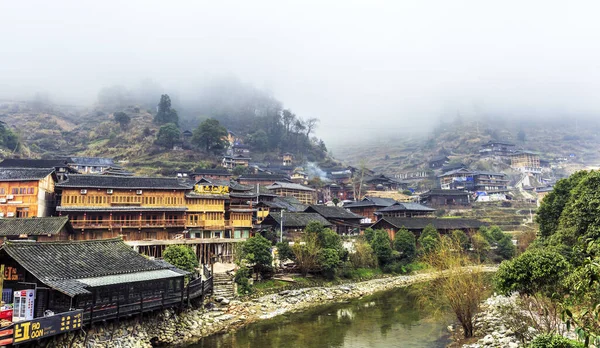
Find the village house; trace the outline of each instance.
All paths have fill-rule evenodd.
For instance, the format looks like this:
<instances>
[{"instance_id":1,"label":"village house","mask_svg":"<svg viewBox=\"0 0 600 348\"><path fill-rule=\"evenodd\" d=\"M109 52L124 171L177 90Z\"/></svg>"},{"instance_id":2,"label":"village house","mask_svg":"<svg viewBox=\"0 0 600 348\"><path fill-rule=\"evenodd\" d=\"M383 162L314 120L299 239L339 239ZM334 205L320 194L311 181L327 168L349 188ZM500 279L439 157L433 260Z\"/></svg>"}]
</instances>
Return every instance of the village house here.
<instances>
[{"instance_id":1,"label":"village house","mask_svg":"<svg viewBox=\"0 0 600 348\"><path fill-rule=\"evenodd\" d=\"M4 266L5 274L3 285L2 300L13 305L12 319L16 323L10 328L14 333L14 343L21 343L78 329L96 322L122 318L172 307L185 305L189 299L203 296L205 290L212 288L212 277L207 283L198 278L187 282L183 279L190 274L165 262L153 261L135 252L119 238L106 240L41 242L10 241L0 246L0 263ZM37 335L31 335L31 321L43 323Z\"/></svg>"},{"instance_id":2,"label":"village house","mask_svg":"<svg viewBox=\"0 0 600 348\"><path fill-rule=\"evenodd\" d=\"M57 179L55 173L55 169L53 168L0 168L0 218L11 218L16 217L20 218L49 216L53 214L56 205L55 192L55 186Z\"/></svg>"},{"instance_id":3,"label":"village house","mask_svg":"<svg viewBox=\"0 0 600 348\"><path fill-rule=\"evenodd\" d=\"M278 181L267 187L267 189L271 190L276 195L285 197L292 196L298 199L301 203L309 205L317 203L317 199L316 190L312 188L298 184L292 183L282 182Z\"/></svg>"},{"instance_id":4,"label":"village house","mask_svg":"<svg viewBox=\"0 0 600 348\"><path fill-rule=\"evenodd\" d=\"M347 235L348 234L356 234L360 233L361 221L364 217L353 213L343 207L319 205L310 205L303 211L307 213L317 213L327 220L332 225L332 229L339 234Z\"/></svg>"},{"instance_id":5,"label":"village house","mask_svg":"<svg viewBox=\"0 0 600 348\"><path fill-rule=\"evenodd\" d=\"M364 181L366 191L367 190L390 191L396 191L403 190L408 188L408 183L400 181L390 178L383 174L367 177Z\"/></svg>"},{"instance_id":6,"label":"village house","mask_svg":"<svg viewBox=\"0 0 600 348\"><path fill-rule=\"evenodd\" d=\"M243 185L261 185L267 186L275 182L286 182L291 183L291 179L287 175L275 174L260 173L258 174L243 174L238 177L237 182Z\"/></svg>"},{"instance_id":7,"label":"village house","mask_svg":"<svg viewBox=\"0 0 600 348\"><path fill-rule=\"evenodd\" d=\"M360 201L354 202L344 205L344 208L349 209L352 213L365 217L361 222L363 224L371 224L377 221L378 217L375 213L379 210L383 208L388 207L396 203L395 199L388 198L370 197L366 196Z\"/></svg>"},{"instance_id":8,"label":"village house","mask_svg":"<svg viewBox=\"0 0 600 348\"><path fill-rule=\"evenodd\" d=\"M486 157L496 156L505 157L511 156L515 151L515 144L510 143L501 141L490 141L481 145L481 149L479 151L479 155Z\"/></svg>"},{"instance_id":9,"label":"village house","mask_svg":"<svg viewBox=\"0 0 600 348\"><path fill-rule=\"evenodd\" d=\"M301 169L294 170L294 171L291 176L291 182L304 185L308 184L308 174L306 173L300 168Z\"/></svg>"},{"instance_id":10,"label":"village house","mask_svg":"<svg viewBox=\"0 0 600 348\"><path fill-rule=\"evenodd\" d=\"M420 195L420 201L421 203L430 207L437 207L441 208L448 207L452 207L469 206L471 203L471 196L469 192L462 190L457 190L433 189Z\"/></svg>"},{"instance_id":11,"label":"village house","mask_svg":"<svg viewBox=\"0 0 600 348\"><path fill-rule=\"evenodd\" d=\"M461 168L453 170L444 173L438 176L439 187L444 190L464 190L473 191L475 187L475 172L472 171L466 168Z\"/></svg>"},{"instance_id":12,"label":"village house","mask_svg":"<svg viewBox=\"0 0 600 348\"><path fill-rule=\"evenodd\" d=\"M0 162L0 168L23 168L40 169L53 168L58 180L60 181L65 179L67 174L79 173L68 165L73 161L69 158L61 159L16 159L6 159Z\"/></svg>"},{"instance_id":13,"label":"village house","mask_svg":"<svg viewBox=\"0 0 600 348\"><path fill-rule=\"evenodd\" d=\"M260 225L265 218L270 214L276 214L282 211L295 212L302 212L306 209L307 205L303 204L294 197L292 196L285 197L281 197L274 195L273 200L260 200L255 206L256 210L255 223Z\"/></svg>"},{"instance_id":14,"label":"village house","mask_svg":"<svg viewBox=\"0 0 600 348\"><path fill-rule=\"evenodd\" d=\"M281 233L281 226L283 226L283 236L284 240L293 240L300 237L302 232L303 232L308 224L312 222L317 222L326 227L332 226L330 222L320 215L316 213L298 212L284 212L277 213L272 213L268 215L260 225L263 230L267 229L267 228Z\"/></svg>"},{"instance_id":15,"label":"village house","mask_svg":"<svg viewBox=\"0 0 600 348\"><path fill-rule=\"evenodd\" d=\"M214 169L199 169L187 175L195 181L198 181L204 178L211 180L231 180L233 174L227 170L223 169L216 168Z\"/></svg>"},{"instance_id":16,"label":"village house","mask_svg":"<svg viewBox=\"0 0 600 348\"><path fill-rule=\"evenodd\" d=\"M504 193L508 192L508 186L509 181L504 173L477 171L474 175L474 191L484 191L490 194L500 193Z\"/></svg>"},{"instance_id":17,"label":"village house","mask_svg":"<svg viewBox=\"0 0 600 348\"><path fill-rule=\"evenodd\" d=\"M47 241L68 240L72 239L74 231L67 217L40 217L38 218L22 218L0 219L0 233L1 243L12 240L24 240L45 242Z\"/></svg>"},{"instance_id":18,"label":"village house","mask_svg":"<svg viewBox=\"0 0 600 348\"><path fill-rule=\"evenodd\" d=\"M522 172L529 173L538 174L542 172L540 161L540 155L533 152L527 151L519 151L514 153L510 156L511 162L511 167Z\"/></svg>"},{"instance_id":19,"label":"village house","mask_svg":"<svg viewBox=\"0 0 600 348\"><path fill-rule=\"evenodd\" d=\"M354 189L353 185L349 183L347 184L339 183L341 184L334 183L330 183L323 186L320 191L323 197L323 201L326 202L332 201L337 198L340 202L347 201L354 201Z\"/></svg>"},{"instance_id":20,"label":"village house","mask_svg":"<svg viewBox=\"0 0 600 348\"><path fill-rule=\"evenodd\" d=\"M445 156L440 156L432 158L428 163L430 168L434 169L438 169L443 167L444 165L448 163L449 159L448 157L444 155Z\"/></svg>"},{"instance_id":21,"label":"village house","mask_svg":"<svg viewBox=\"0 0 600 348\"><path fill-rule=\"evenodd\" d=\"M222 160L222 165L223 167L231 170L238 166L247 167L248 167L251 158L244 155L239 154L237 155L225 155Z\"/></svg>"},{"instance_id":22,"label":"village house","mask_svg":"<svg viewBox=\"0 0 600 348\"><path fill-rule=\"evenodd\" d=\"M435 209L416 203L408 202L397 202L389 206L376 211L375 214L378 218L385 217L424 217L431 216L435 213Z\"/></svg>"},{"instance_id":23,"label":"village house","mask_svg":"<svg viewBox=\"0 0 600 348\"><path fill-rule=\"evenodd\" d=\"M440 234L449 234L454 230L461 230L470 235L474 234L480 227L489 225L489 224L478 220L458 218L445 219L441 218L425 218L427 217L417 218L387 217L383 217L370 227L375 230L382 229L386 231L392 241L399 229L405 228L416 235L418 237L426 226L430 224L436 228Z\"/></svg>"},{"instance_id":24,"label":"village house","mask_svg":"<svg viewBox=\"0 0 600 348\"><path fill-rule=\"evenodd\" d=\"M283 166L289 167L293 165L293 163L294 155L290 153L285 153L283 154L282 155L282 162Z\"/></svg>"},{"instance_id":25,"label":"village house","mask_svg":"<svg viewBox=\"0 0 600 348\"><path fill-rule=\"evenodd\" d=\"M232 147L232 151L234 155L244 155L247 157L249 156L250 152L250 147L247 145L239 143L235 143Z\"/></svg>"},{"instance_id":26,"label":"village house","mask_svg":"<svg viewBox=\"0 0 600 348\"><path fill-rule=\"evenodd\" d=\"M69 166L74 169L83 174L98 174L103 172L110 167L115 167L114 160L111 158L89 157L72 157L68 158L73 162L69 162Z\"/></svg>"}]
</instances>

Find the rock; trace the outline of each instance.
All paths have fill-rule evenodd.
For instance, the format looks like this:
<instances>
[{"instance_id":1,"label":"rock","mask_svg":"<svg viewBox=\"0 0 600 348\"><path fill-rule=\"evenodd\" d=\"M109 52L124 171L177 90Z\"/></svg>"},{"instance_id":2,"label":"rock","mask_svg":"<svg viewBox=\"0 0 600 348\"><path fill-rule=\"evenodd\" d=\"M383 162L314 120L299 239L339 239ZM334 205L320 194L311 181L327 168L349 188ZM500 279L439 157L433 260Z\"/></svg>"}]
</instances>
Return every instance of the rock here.
<instances>
[{"instance_id":1,"label":"rock","mask_svg":"<svg viewBox=\"0 0 600 348\"><path fill-rule=\"evenodd\" d=\"M223 298L220 303L224 305L228 305L230 302L230 300L226 298Z\"/></svg>"},{"instance_id":2,"label":"rock","mask_svg":"<svg viewBox=\"0 0 600 348\"><path fill-rule=\"evenodd\" d=\"M494 338L493 336L488 334L482 339L482 343L485 345L489 345L493 344L494 340Z\"/></svg>"},{"instance_id":3,"label":"rock","mask_svg":"<svg viewBox=\"0 0 600 348\"><path fill-rule=\"evenodd\" d=\"M291 291L289 290L284 290L280 292L279 291L279 295L284 296L290 294Z\"/></svg>"},{"instance_id":4,"label":"rock","mask_svg":"<svg viewBox=\"0 0 600 348\"><path fill-rule=\"evenodd\" d=\"M216 302L220 302L225 298L223 297L216 297L215 300Z\"/></svg>"},{"instance_id":5,"label":"rock","mask_svg":"<svg viewBox=\"0 0 600 348\"><path fill-rule=\"evenodd\" d=\"M519 344L514 342L509 342L508 345L509 348L518 348L519 346Z\"/></svg>"}]
</instances>

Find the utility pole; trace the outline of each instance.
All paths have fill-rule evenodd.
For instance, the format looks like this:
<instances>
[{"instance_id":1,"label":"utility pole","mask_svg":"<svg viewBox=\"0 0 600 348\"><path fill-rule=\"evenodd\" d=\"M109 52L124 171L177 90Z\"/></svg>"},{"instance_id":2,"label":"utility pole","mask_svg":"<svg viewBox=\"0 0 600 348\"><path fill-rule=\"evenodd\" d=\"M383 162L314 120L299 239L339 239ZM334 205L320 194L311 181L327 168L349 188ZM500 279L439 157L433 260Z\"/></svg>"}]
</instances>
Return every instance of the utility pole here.
<instances>
[{"instance_id":1,"label":"utility pole","mask_svg":"<svg viewBox=\"0 0 600 348\"><path fill-rule=\"evenodd\" d=\"M283 209L279 212L281 213L280 220L280 241L282 244L283 240L283 211L284 211Z\"/></svg>"}]
</instances>

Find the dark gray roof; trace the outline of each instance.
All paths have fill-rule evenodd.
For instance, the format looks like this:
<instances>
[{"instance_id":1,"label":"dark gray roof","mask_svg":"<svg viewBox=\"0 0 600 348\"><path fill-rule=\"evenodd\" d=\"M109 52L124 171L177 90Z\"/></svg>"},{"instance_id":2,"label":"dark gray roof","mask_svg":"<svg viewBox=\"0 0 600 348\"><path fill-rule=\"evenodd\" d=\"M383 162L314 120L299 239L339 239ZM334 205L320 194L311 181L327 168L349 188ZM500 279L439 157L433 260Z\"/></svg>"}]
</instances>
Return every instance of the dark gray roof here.
<instances>
[{"instance_id":1,"label":"dark gray roof","mask_svg":"<svg viewBox=\"0 0 600 348\"><path fill-rule=\"evenodd\" d=\"M431 212L435 211L435 209L427 207L423 205L417 203L405 202L398 202L392 205L381 209L376 212L379 213L391 212L404 211L414 211L427 212Z\"/></svg>"},{"instance_id":2,"label":"dark gray roof","mask_svg":"<svg viewBox=\"0 0 600 348\"><path fill-rule=\"evenodd\" d=\"M53 167L49 168L0 168L0 181L23 181L40 180L45 178L50 175L55 171Z\"/></svg>"},{"instance_id":3,"label":"dark gray roof","mask_svg":"<svg viewBox=\"0 0 600 348\"><path fill-rule=\"evenodd\" d=\"M268 181L272 182L279 181L285 181L290 182L290 178L289 177L285 175L273 174L242 174L238 179L238 181L242 181L246 180L251 181Z\"/></svg>"},{"instance_id":4,"label":"dark gray roof","mask_svg":"<svg viewBox=\"0 0 600 348\"><path fill-rule=\"evenodd\" d=\"M68 223L68 217L50 217L28 218L14 218L0 219L0 236L12 236L25 234L26 235L54 235L59 233L62 229L66 227L70 230L70 226L66 226Z\"/></svg>"},{"instance_id":5,"label":"dark gray roof","mask_svg":"<svg viewBox=\"0 0 600 348\"><path fill-rule=\"evenodd\" d=\"M0 164L0 168L47 168L66 167L68 163L68 159L4 159Z\"/></svg>"},{"instance_id":6,"label":"dark gray roof","mask_svg":"<svg viewBox=\"0 0 600 348\"><path fill-rule=\"evenodd\" d=\"M195 176L208 175L221 175L223 176L228 175L232 175L232 173L231 173L225 169L198 169L200 170L196 170L194 173L190 174Z\"/></svg>"},{"instance_id":7,"label":"dark gray roof","mask_svg":"<svg viewBox=\"0 0 600 348\"><path fill-rule=\"evenodd\" d=\"M283 212L283 222L284 228L303 228L311 222L318 222L325 226L330 226L331 224L325 218L320 215L316 213L294 212ZM274 225L279 226L281 222L281 214L279 213L269 214L269 215L263 222L262 224L267 225Z\"/></svg>"},{"instance_id":8,"label":"dark gray roof","mask_svg":"<svg viewBox=\"0 0 600 348\"><path fill-rule=\"evenodd\" d=\"M87 285L76 280L79 279L108 276L166 269L168 268L144 257L123 242L119 237L115 239L80 241L32 242L21 242L7 241L0 249L4 251L20 265L43 283L70 296L89 293L85 288Z\"/></svg>"},{"instance_id":9,"label":"dark gray roof","mask_svg":"<svg viewBox=\"0 0 600 348\"><path fill-rule=\"evenodd\" d=\"M91 157L70 157L74 165L95 166L113 166L115 161L111 158Z\"/></svg>"},{"instance_id":10,"label":"dark gray roof","mask_svg":"<svg viewBox=\"0 0 600 348\"><path fill-rule=\"evenodd\" d=\"M268 185L266 189L273 190L281 188L294 190L303 191L315 191L315 189L299 184L284 182L280 182L278 181L269 186Z\"/></svg>"},{"instance_id":11,"label":"dark gray roof","mask_svg":"<svg viewBox=\"0 0 600 348\"><path fill-rule=\"evenodd\" d=\"M431 190L426 192L422 194L421 193L421 197L436 196L455 196L459 195L460 196L464 196L470 194L466 191L462 190L453 190L437 189L433 189Z\"/></svg>"},{"instance_id":12,"label":"dark gray roof","mask_svg":"<svg viewBox=\"0 0 600 348\"><path fill-rule=\"evenodd\" d=\"M150 212L155 211L165 211L182 212L187 210L188 208L184 206L178 207L162 207L158 206L154 207L127 206L112 206L108 207L80 206L60 206L56 207L57 211L69 212L70 211L75 212L79 211L84 212L88 211L91 212L99 212L122 211Z\"/></svg>"},{"instance_id":13,"label":"dark gray roof","mask_svg":"<svg viewBox=\"0 0 600 348\"><path fill-rule=\"evenodd\" d=\"M459 168L445 172L437 177L441 177L448 176L458 174L469 174L473 175L476 173L466 168L460 167L462 168Z\"/></svg>"},{"instance_id":14,"label":"dark gray roof","mask_svg":"<svg viewBox=\"0 0 600 348\"><path fill-rule=\"evenodd\" d=\"M136 189L162 189L185 190L192 189L194 184L192 180L175 178L151 177L127 176L83 175L70 175L66 180L56 185L59 188L85 188Z\"/></svg>"},{"instance_id":15,"label":"dark gray roof","mask_svg":"<svg viewBox=\"0 0 600 348\"><path fill-rule=\"evenodd\" d=\"M302 203L296 198L292 196L282 197L277 196L271 201L261 202L258 204L263 204L271 208L276 208L285 210L289 212L303 212L307 206Z\"/></svg>"},{"instance_id":16,"label":"dark gray roof","mask_svg":"<svg viewBox=\"0 0 600 348\"><path fill-rule=\"evenodd\" d=\"M362 200L357 202L353 202L344 206L344 207L349 208L367 207L371 206L380 207L387 207L397 202L393 199L389 198L371 197L366 197Z\"/></svg>"},{"instance_id":17,"label":"dark gray roof","mask_svg":"<svg viewBox=\"0 0 600 348\"><path fill-rule=\"evenodd\" d=\"M445 218L409 218L387 217L383 217L370 227L375 229L385 222L397 228L401 228L404 227L410 230L420 230L431 224L437 229L443 229L447 230L458 229L477 229L483 226L489 225L488 223L473 219L453 218L443 219Z\"/></svg>"},{"instance_id":18,"label":"dark gray roof","mask_svg":"<svg viewBox=\"0 0 600 348\"><path fill-rule=\"evenodd\" d=\"M359 220L364 218L363 216L355 214L347 210L342 207L333 206L317 205L311 205L305 209L305 212L309 213L313 212L317 213L327 219L340 219L344 220L351 219L357 219Z\"/></svg>"}]
</instances>

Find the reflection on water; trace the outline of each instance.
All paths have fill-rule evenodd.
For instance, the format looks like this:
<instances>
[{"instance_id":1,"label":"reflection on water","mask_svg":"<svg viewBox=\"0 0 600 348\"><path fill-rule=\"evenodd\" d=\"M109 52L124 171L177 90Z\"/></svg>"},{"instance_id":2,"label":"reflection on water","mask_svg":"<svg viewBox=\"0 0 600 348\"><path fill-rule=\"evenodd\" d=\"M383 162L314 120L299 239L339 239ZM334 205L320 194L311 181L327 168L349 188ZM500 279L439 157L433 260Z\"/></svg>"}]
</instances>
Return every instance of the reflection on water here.
<instances>
[{"instance_id":1,"label":"reflection on water","mask_svg":"<svg viewBox=\"0 0 600 348\"><path fill-rule=\"evenodd\" d=\"M253 324L232 334L215 335L204 339L188 348L221 348L238 347L249 348L259 347L263 348L280 347L372 347L445 347L449 342L445 327L453 320L450 315L433 316L427 315L429 311L418 307L415 288L401 288L349 303L324 306L306 312L284 315Z\"/></svg>"}]
</instances>

